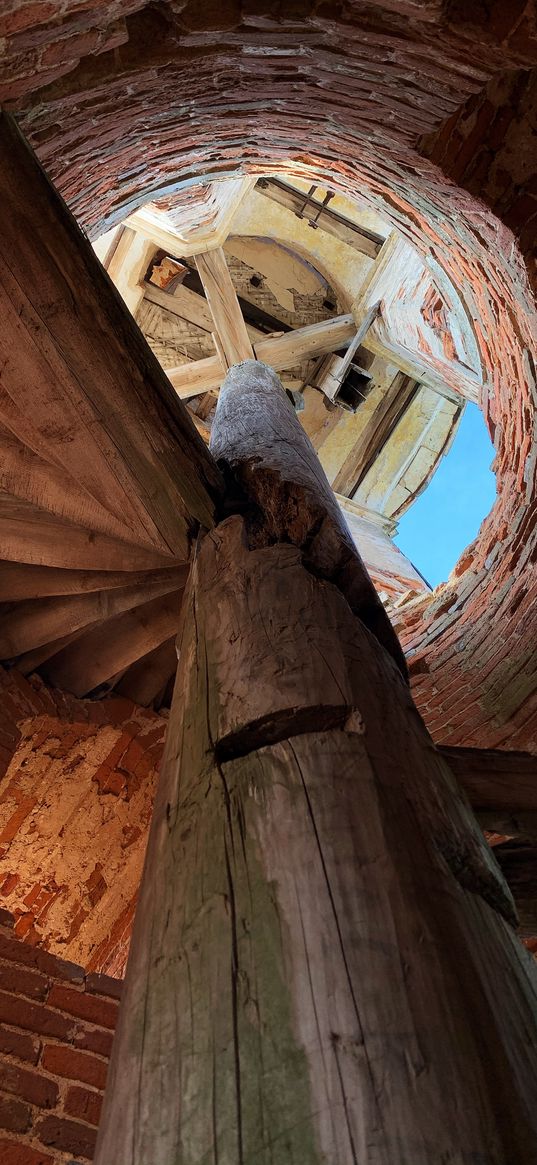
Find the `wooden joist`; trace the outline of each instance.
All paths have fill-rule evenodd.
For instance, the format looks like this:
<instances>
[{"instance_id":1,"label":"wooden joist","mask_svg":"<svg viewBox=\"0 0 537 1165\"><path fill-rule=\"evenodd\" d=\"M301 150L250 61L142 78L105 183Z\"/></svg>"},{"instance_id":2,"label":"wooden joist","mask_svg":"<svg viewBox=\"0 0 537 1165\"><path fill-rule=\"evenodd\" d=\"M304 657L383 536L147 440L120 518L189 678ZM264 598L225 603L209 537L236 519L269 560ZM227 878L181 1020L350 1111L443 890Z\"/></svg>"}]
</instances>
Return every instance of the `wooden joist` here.
<instances>
[{"instance_id":1,"label":"wooden joist","mask_svg":"<svg viewBox=\"0 0 537 1165\"><path fill-rule=\"evenodd\" d=\"M417 390L416 382L401 373L397 374L367 421L333 481L333 488L338 493L352 496L365 476L368 470L389 439L413 398Z\"/></svg>"},{"instance_id":2,"label":"wooden joist","mask_svg":"<svg viewBox=\"0 0 537 1165\"><path fill-rule=\"evenodd\" d=\"M269 336L254 343L255 358L277 371L292 368L309 358L330 353L349 344L356 333L356 326L352 315L346 314L276 336ZM213 356L168 370L168 376L178 395L183 398L198 394L220 386L225 375L224 364L218 356Z\"/></svg>"},{"instance_id":3,"label":"wooden joist","mask_svg":"<svg viewBox=\"0 0 537 1165\"><path fill-rule=\"evenodd\" d=\"M442 747L440 751L463 787L483 828L491 832L537 840L537 757L525 753L494 750Z\"/></svg>"},{"instance_id":4,"label":"wooden joist","mask_svg":"<svg viewBox=\"0 0 537 1165\"><path fill-rule=\"evenodd\" d=\"M67 569L124 571L145 571L171 564L170 557L147 546L120 540L62 520L32 504L0 492L0 558L13 562Z\"/></svg>"},{"instance_id":5,"label":"wooden joist","mask_svg":"<svg viewBox=\"0 0 537 1165\"><path fill-rule=\"evenodd\" d=\"M177 653L175 635L166 640L128 668L115 688L117 694L125 696L141 706L147 706L162 697L170 681L175 675L177 664Z\"/></svg>"},{"instance_id":6,"label":"wooden joist","mask_svg":"<svg viewBox=\"0 0 537 1165\"><path fill-rule=\"evenodd\" d=\"M175 591L170 594L155 598L132 610L119 614L90 630L51 658L42 669L43 676L56 686L80 696L85 696L117 675L165 641L177 633L181 603L182 591Z\"/></svg>"},{"instance_id":7,"label":"wooden joist","mask_svg":"<svg viewBox=\"0 0 537 1165\"><path fill-rule=\"evenodd\" d=\"M161 553L186 559L197 521L210 526L220 485L218 472L164 374L79 228L11 120L5 113L0 116L0 283L2 390L12 411L8 418L0 405L1 422L8 428L17 409L17 439L64 472L125 528L125 539ZM3 525L0 518L0 554L7 558L3 548Z\"/></svg>"},{"instance_id":8,"label":"wooden joist","mask_svg":"<svg viewBox=\"0 0 537 1165\"><path fill-rule=\"evenodd\" d=\"M185 583L186 568L180 567L176 569L157 571L143 584L125 586L82 594L23 601L0 617L0 658L9 659L71 633L93 623L102 622L123 611L133 609L152 598L175 591Z\"/></svg>"},{"instance_id":9,"label":"wooden joist","mask_svg":"<svg viewBox=\"0 0 537 1165\"><path fill-rule=\"evenodd\" d=\"M315 228L320 229L372 258L377 257L384 240L381 236L363 227L337 212L311 196L275 178L263 178L258 181L256 191L290 210Z\"/></svg>"},{"instance_id":10,"label":"wooden joist","mask_svg":"<svg viewBox=\"0 0 537 1165\"><path fill-rule=\"evenodd\" d=\"M213 318L214 330L220 342L225 362L228 367L243 360L253 358L253 349L246 328L222 247L196 257L196 264L205 292L207 301Z\"/></svg>"}]
</instances>

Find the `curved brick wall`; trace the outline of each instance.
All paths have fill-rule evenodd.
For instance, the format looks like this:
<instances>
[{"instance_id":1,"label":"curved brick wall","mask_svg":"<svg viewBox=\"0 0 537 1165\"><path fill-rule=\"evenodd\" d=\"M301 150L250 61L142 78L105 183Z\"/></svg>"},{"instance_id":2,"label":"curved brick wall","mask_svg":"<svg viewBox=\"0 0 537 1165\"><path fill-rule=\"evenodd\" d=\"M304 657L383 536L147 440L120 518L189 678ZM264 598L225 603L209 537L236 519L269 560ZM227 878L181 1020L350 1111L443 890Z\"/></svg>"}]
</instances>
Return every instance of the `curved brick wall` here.
<instances>
[{"instance_id":1,"label":"curved brick wall","mask_svg":"<svg viewBox=\"0 0 537 1165\"><path fill-rule=\"evenodd\" d=\"M93 1159L98 1124L122 985L116 978L84 972L81 967L30 947L13 933L13 917L0 909L0 1160L3 1165L76 1165Z\"/></svg>"},{"instance_id":2,"label":"curved brick wall","mask_svg":"<svg viewBox=\"0 0 537 1165\"><path fill-rule=\"evenodd\" d=\"M475 318L487 383L482 405L496 444L499 499L471 552L464 555L454 578L427 609L409 611L401 632L410 659L417 700L437 741L537 749L536 583L537 527L534 369L529 355L536 324L524 263L511 230L492 213L491 206L528 241L524 228L532 216L535 187L520 161L530 137L531 92L525 80L537 54L533 7L528 3L390 0L368 6L299 0L286 4L231 0L218 4L179 0L146 5L143 0L114 0L108 3L9 0L0 27L5 38L2 96L19 114L42 159L84 226L93 232L121 217L124 211L180 179L276 165L331 184L376 206L427 255L447 269ZM509 106L516 105L517 152L509 151ZM471 169L483 138L488 136L477 171ZM457 177L458 187L433 163L434 158ZM525 85L504 81L519 72ZM490 204L475 200L477 190Z\"/></svg>"},{"instance_id":3,"label":"curved brick wall","mask_svg":"<svg viewBox=\"0 0 537 1165\"><path fill-rule=\"evenodd\" d=\"M42 948L82 965L90 972L105 972L120 978L124 973L167 719L118 696L99 701L79 700L45 687L36 676L30 682L14 670L0 672L0 783L0 907L11 910L15 936L29 947Z\"/></svg>"}]
</instances>

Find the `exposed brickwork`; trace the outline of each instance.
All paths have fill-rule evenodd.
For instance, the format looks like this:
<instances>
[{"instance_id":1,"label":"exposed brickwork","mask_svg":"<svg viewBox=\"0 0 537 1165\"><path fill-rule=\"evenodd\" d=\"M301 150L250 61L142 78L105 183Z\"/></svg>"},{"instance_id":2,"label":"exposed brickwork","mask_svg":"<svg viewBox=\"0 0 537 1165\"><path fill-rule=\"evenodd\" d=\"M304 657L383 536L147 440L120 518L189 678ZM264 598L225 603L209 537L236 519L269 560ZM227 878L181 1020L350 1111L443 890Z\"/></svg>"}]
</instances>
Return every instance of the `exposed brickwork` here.
<instances>
[{"instance_id":1,"label":"exposed brickwork","mask_svg":"<svg viewBox=\"0 0 537 1165\"><path fill-rule=\"evenodd\" d=\"M0 1162L4 1165L57 1165L67 1162L92 1160L113 1032L116 1024L121 984L103 975L85 975L81 968L29 947L4 927L0 927L0 972L11 988L0 996L5 1003L0 1009ZM17 991L17 977L26 975L28 955L35 957L39 952L45 957L47 969L37 976L44 987L41 1003L35 1005L25 993ZM91 1052L80 1047L95 1044Z\"/></svg>"},{"instance_id":2,"label":"exposed brickwork","mask_svg":"<svg viewBox=\"0 0 537 1165\"><path fill-rule=\"evenodd\" d=\"M17 992L38 1004L44 997L50 957L43 948L83 963L89 971L123 973L150 818L157 769L162 752L166 719L150 711L137 708L123 697L96 702L79 700L48 689L36 679L29 682L14 671L0 673L0 708L8 726L16 726L11 736L15 754L0 785L0 901L15 914L13 942L23 936L26 968L20 970ZM59 1008L80 1007L79 1016L102 1023L108 1007L99 1001L99 978L93 978L95 994L83 999L66 993ZM4 993L13 990L11 967L0 968L0 1015ZM114 1004L110 1000L106 1027L111 1027ZM0 938L0 953L8 940Z\"/></svg>"},{"instance_id":3,"label":"exposed brickwork","mask_svg":"<svg viewBox=\"0 0 537 1165\"><path fill-rule=\"evenodd\" d=\"M447 271L475 319L486 385L482 406L497 448L498 501L473 547L462 558L450 582L432 597L400 611L400 631L408 654L415 698L436 740L445 743L537 749L537 581L537 488L536 391L533 361L535 314L514 232L526 250L535 231L535 188L526 163L537 43L531 4L416 3L412 0L366 5L295 4L270 11L268 5L125 2L69 4L64 0L9 2L3 8L2 95L20 112L22 124L83 225L94 233L184 177L274 168L330 184L377 210ZM12 800L0 823L4 901L17 906L17 934L71 951L93 969L124 967L151 798L136 801L131 777L145 781L133 757L144 735L125 726L140 719L123 705L114 721L110 700L80 714L73 703L12 675L0 727L0 760L7 766L18 740L20 764L1 791ZM37 821L36 804L49 790L52 804L61 803L58 790L81 778L84 741L95 752L102 731L108 734L91 780L95 804L110 815L91 837L82 829L68 838L71 853L91 853L92 861L77 874L75 889L57 874L58 854L38 879L23 870L31 828ZM73 1048L104 1057L111 1031L81 1020ZM28 946L33 961L19 964L48 975L44 952ZM37 1165L51 1156L20 1158L0 1150L0 1161L18 1165ZM135 809L109 843L107 832L128 804ZM156 718L152 745L154 764L161 748L164 725ZM45 754L49 767L35 783L30 762L39 768ZM124 39L115 49L106 52L106 36ZM48 1125L45 1136L59 1138L63 1130ZM28 1044L23 1059L31 1064L35 1044ZM59 753L46 753L55 732ZM58 938L59 919L70 920ZM27 997L23 1007L44 1005ZM17 1036L36 1040L22 1027ZM79 803L82 821L89 802ZM70 1121L83 1118L66 1108Z\"/></svg>"},{"instance_id":4,"label":"exposed brickwork","mask_svg":"<svg viewBox=\"0 0 537 1165\"><path fill-rule=\"evenodd\" d=\"M531 645L537 640L534 573L537 554L537 469L534 368L529 354L534 347L535 316L524 266L511 227L525 248L534 232L534 189L528 168L537 38L533 3L391 0L368 5L311 3L253 5L235 0L200 5L196 0L68 3L64 0L10 0L3 7L3 92L82 225L94 233L124 216L126 209L175 189L180 179L250 170L282 169L332 186L376 209L445 269L461 291L474 319L486 382L482 406L497 448L499 499L471 553L462 560L454 579L429 607L401 613L402 632L411 662L416 699L434 735L441 741L537 749L537 677ZM126 943L134 904L133 894L116 913L96 956L104 967ZM22 795L4 829L25 828L35 813ZM115 35L114 22L124 20L126 40L107 52L94 33ZM99 894L107 868L88 871L87 899ZM88 924L85 904L72 922L76 931ZM34 909L17 925L32 935ZM118 786L117 767L100 781ZM43 894L61 894L52 883Z\"/></svg>"},{"instance_id":5,"label":"exposed brickwork","mask_svg":"<svg viewBox=\"0 0 537 1165\"><path fill-rule=\"evenodd\" d=\"M444 123L440 131L423 141L422 150L457 182L486 202L513 231L531 262L531 273L535 280L535 256L537 245L537 171L534 134L531 129L537 122L537 73L534 69L508 70L493 79L485 89L471 96L462 108Z\"/></svg>"}]
</instances>

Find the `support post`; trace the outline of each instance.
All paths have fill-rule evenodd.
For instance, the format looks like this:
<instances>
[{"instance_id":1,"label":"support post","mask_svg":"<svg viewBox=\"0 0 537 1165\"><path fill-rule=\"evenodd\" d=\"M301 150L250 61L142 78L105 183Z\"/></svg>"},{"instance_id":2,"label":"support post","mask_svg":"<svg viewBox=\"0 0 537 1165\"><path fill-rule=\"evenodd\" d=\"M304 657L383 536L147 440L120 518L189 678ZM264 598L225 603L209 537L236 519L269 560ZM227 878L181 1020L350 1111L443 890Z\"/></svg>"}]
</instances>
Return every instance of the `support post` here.
<instances>
[{"instance_id":1,"label":"support post","mask_svg":"<svg viewBox=\"0 0 537 1165\"><path fill-rule=\"evenodd\" d=\"M273 371L251 360L231 370L222 389L213 432L213 451L228 473L230 514L199 543L183 608L179 669L96 1158L97 1165L466 1165L535 1165L537 1158L536 986L534 964L512 931L513 904L503 878L444 760L435 749L415 708L359 559L344 561L345 529L334 513L328 484Z\"/></svg>"}]
</instances>

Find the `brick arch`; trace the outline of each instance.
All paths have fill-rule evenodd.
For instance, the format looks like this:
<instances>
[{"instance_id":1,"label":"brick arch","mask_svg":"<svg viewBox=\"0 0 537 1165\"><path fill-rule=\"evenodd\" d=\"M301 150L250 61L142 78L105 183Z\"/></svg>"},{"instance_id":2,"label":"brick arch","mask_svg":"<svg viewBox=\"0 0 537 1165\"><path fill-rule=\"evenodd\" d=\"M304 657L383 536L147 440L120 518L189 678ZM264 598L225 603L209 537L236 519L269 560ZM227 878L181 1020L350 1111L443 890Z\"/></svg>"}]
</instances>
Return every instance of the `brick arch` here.
<instances>
[{"instance_id":1,"label":"brick arch","mask_svg":"<svg viewBox=\"0 0 537 1165\"><path fill-rule=\"evenodd\" d=\"M115 46L72 43L76 27L60 42L61 17L48 56L38 42L31 81L14 75L11 103L44 162L84 227L94 234L142 202L194 179L280 167L368 202L446 270L474 316L482 363L489 377L482 408L495 443L498 499L472 548L464 554L451 579L427 607L403 616L400 632L409 656L416 699L437 741L537 749L537 668L532 645L537 640L536 587L532 580L537 552L536 387L530 353L536 318L524 261L512 231L476 196L453 182L423 151L421 146L506 69L529 69L537 55L530 5L463 6L390 0L357 11L346 4L252 5L233 0L216 5L129 0ZM86 27L110 28L122 9L116 3L84 6Z\"/></svg>"}]
</instances>

